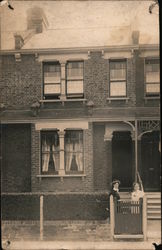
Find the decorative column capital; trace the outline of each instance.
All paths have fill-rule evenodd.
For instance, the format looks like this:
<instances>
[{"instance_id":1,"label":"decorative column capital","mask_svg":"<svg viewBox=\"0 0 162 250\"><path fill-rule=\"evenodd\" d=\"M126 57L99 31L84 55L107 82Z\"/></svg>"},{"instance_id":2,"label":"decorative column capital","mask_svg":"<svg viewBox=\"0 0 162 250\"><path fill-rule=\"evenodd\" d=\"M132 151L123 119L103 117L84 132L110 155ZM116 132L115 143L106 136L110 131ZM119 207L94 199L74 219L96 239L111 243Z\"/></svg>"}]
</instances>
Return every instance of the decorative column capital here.
<instances>
[{"instance_id":1,"label":"decorative column capital","mask_svg":"<svg viewBox=\"0 0 162 250\"><path fill-rule=\"evenodd\" d=\"M105 134L104 137L104 141L112 141L113 135L113 131L109 131L111 132Z\"/></svg>"},{"instance_id":2,"label":"decorative column capital","mask_svg":"<svg viewBox=\"0 0 162 250\"><path fill-rule=\"evenodd\" d=\"M62 67L65 66L65 65L67 61L65 60L59 60L60 63Z\"/></svg>"},{"instance_id":3,"label":"decorative column capital","mask_svg":"<svg viewBox=\"0 0 162 250\"><path fill-rule=\"evenodd\" d=\"M65 135L65 131L63 130L62 130L58 131L58 133L59 137L64 138Z\"/></svg>"},{"instance_id":4,"label":"decorative column capital","mask_svg":"<svg viewBox=\"0 0 162 250\"><path fill-rule=\"evenodd\" d=\"M135 140L135 131L131 131L131 136L132 140Z\"/></svg>"}]
</instances>

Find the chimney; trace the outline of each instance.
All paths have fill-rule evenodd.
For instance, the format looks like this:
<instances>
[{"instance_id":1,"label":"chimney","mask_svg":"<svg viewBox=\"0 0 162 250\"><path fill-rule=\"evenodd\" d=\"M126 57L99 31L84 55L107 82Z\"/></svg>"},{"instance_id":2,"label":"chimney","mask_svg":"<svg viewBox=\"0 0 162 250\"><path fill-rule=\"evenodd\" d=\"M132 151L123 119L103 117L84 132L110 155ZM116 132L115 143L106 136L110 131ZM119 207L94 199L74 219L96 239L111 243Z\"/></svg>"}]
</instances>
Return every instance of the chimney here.
<instances>
[{"instance_id":1,"label":"chimney","mask_svg":"<svg viewBox=\"0 0 162 250\"><path fill-rule=\"evenodd\" d=\"M20 48L24 45L24 41L21 35L17 34L14 34L15 40L15 49L20 50L18 49L22 49Z\"/></svg>"},{"instance_id":2,"label":"chimney","mask_svg":"<svg viewBox=\"0 0 162 250\"><path fill-rule=\"evenodd\" d=\"M139 37L140 33L137 29L137 31L133 31L132 34L132 42L134 45L138 45L139 43Z\"/></svg>"}]
</instances>

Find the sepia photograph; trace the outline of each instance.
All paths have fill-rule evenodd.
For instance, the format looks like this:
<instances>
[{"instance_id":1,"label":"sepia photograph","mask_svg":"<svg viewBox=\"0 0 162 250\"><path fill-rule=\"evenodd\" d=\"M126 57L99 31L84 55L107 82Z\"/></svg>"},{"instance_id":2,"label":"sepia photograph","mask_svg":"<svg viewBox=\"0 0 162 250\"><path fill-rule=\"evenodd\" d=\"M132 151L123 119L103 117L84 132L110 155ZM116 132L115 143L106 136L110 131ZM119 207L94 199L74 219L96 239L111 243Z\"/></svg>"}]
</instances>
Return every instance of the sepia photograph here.
<instances>
[{"instance_id":1,"label":"sepia photograph","mask_svg":"<svg viewBox=\"0 0 162 250\"><path fill-rule=\"evenodd\" d=\"M161 158L160 93L160 1L156 0L0 0L0 155L1 177L1 249L7 250L162 250L161 231Z\"/></svg>"}]
</instances>

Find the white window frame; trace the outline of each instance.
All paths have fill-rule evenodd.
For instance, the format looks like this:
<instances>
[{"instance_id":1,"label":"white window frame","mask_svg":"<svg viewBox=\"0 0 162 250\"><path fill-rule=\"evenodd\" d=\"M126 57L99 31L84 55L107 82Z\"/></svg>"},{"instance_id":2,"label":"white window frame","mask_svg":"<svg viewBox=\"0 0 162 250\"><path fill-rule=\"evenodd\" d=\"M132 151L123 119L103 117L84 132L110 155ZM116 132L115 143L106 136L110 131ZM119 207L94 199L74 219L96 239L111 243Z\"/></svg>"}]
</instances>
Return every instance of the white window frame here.
<instances>
[{"instance_id":1,"label":"white window frame","mask_svg":"<svg viewBox=\"0 0 162 250\"><path fill-rule=\"evenodd\" d=\"M146 80L146 76L147 72L146 67L146 62L148 61L159 60L159 77L160 75L160 61L158 57L148 57L144 59L144 80L145 78L144 83L145 84L144 91L144 96L147 98L155 98L160 96L160 89L159 92L153 92L147 93L147 85L152 84L158 84L159 86L159 90L160 88L160 81L158 82L149 82L149 84Z\"/></svg>"},{"instance_id":2,"label":"white window frame","mask_svg":"<svg viewBox=\"0 0 162 250\"><path fill-rule=\"evenodd\" d=\"M127 98L127 60L125 59L110 59L109 62L109 97L112 98L120 99L121 98ZM110 74L111 68L110 70L111 66L111 63L114 63L112 62L117 63L124 62L125 64L125 79L123 79L111 80L111 72ZM112 95L111 92L111 84L113 84L113 82L115 83L122 82L120 83L125 83L125 95Z\"/></svg>"},{"instance_id":3,"label":"white window frame","mask_svg":"<svg viewBox=\"0 0 162 250\"><path fill-rule=\"evenodd\" d=\"M68 62L67 60L66 67L66 97L70 99L71 98L84 98L84 61L82 60L69 60ZM83 74L80 78L76 77L69 77L67 71L68 73L68 64L70 63L81 63L83 64L82 71L83 69ZM82 82L83 87L83 91L81 94L80 92L76 93L77 92L72 93L68 93L68 81L71 82L69 81L73 82L72 81L78 82Z\"/></svg>"},{"instance_id":4,"label":"white window frame","mask_svg":"<svg viewBox=\"0 0 162 250\"><path fill-rule=\"evenodd\" d=\"M57 61L51 61L47 62L43 62L43 95L44 99L57 99L59 98L61 94L61 66L59 62ZM52 83L46 83L45 80L45 66L48 65L59 65L60 69L60 77L58 77L58 81L56 81ZM47 85L51 86L54 85L52 86L56 86L58 85L60 89L60 91L58 93L52 92L54 93L45 93L45 86L49 86Z\"/></svg>"}]
</instances>

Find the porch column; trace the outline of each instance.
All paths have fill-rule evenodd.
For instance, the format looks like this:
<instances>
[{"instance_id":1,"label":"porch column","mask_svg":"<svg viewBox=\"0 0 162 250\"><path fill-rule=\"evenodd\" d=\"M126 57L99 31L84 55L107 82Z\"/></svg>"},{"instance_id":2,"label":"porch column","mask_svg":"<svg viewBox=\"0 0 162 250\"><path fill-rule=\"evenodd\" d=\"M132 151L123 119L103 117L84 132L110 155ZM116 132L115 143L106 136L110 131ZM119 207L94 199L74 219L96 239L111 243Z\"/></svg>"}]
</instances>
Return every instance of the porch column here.
<instances>
[{"instance_id":1,"label":"porch column","mask_svg":"<svg viewBox=\"0 0 162 250\"><path fill-rule=\"evenodd\" d=\"M107 147L107 152L108 158L107 156L108 171L108 184L109 186L112 181L112 144L113 132L111 129L110 131L106 136L104 139L105 143L106 141Z\"/></svg>"},{"instance_id":2,"label":"porch column","mask_svg":"<svg viewBox=\"0 0 162 250\"><path fill-rule=\"evenodd\" d=\"M132 180L135 181L136 172L135 169L135 131L131 131L132 145Z\"/></svg>"},{"instance_id":3,"label":"porch column","mask_svg":"<svg viewBox=\"0 0 162 250\"><path fill-rule=\"evenodd\" d=\"M59 136L60 148L60 162L59 171L59 175L64 175L65 173L65 169L64 165L65 166L64 151L64 139L65 131L60 131L58 132Z\"/></svg>"},{"instance_id":4,"label":"porch column","mask_svg":"<svg viewBox=\"0 0 162 250\"><path fill-rule=\"evenodd\" d=\"M66 61L60 61L61 67L61 94L60 98L61 100L65 100L66 98L66 68L65 70L66 65Z\"/></svg>"},{"instance_id":5,"label":"porch column","mask_svg":"<svg viewBox=\"0 0 162 250\"><path fill-rule=\"evenodd\" d=\"M138 125L137 127L138 123L137 125L137 120L135 120L135 182L137 182L137 178L138 166Z\"/></svg>"}]
</instances>

